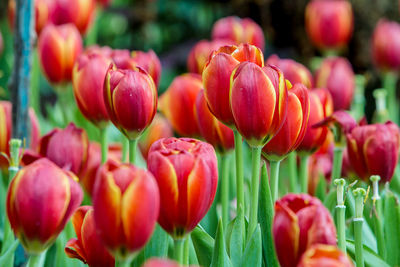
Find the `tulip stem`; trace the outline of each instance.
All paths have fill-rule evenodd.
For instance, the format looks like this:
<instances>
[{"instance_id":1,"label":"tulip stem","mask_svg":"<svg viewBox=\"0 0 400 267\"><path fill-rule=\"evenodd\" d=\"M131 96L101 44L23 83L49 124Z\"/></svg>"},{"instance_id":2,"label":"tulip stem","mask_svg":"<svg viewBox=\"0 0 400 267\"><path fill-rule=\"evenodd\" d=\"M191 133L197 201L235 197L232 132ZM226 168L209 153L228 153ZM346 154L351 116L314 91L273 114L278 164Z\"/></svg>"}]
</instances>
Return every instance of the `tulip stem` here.
<instances>
[{"instance_id":1,"label":"tulip stem","mask_svg":"<svg viewBox=\"0 0 400 267\"><path fill-rule=\"evenodd\" d=\"M222 219L223 225L225 228L228 224L230 220L229 219L229 155L224 153L221 157L221 194L222 214Z\"/></svg>"},{"instance_id":2,"label":"tulip stem","mask_svg":"<svg viewBox=\"0 0 400 267\"><path fill-rule=\"evenodd\" d=\"M381 222L382 214L382 206L381 199L379 193L379 184L380 176L374 175L370 177L373 187L373 194L372 198L373 202L373 210L372 210L374 225L375 234L377 241L378 252L379 256L381 256L382 259L386 259L386 249L383 230L382 221Z\"/></svg>"},{"instance_id":3,"label":"tulip stem","mask_svg":"<svg viewBox=\"0 0 400 267\"><path fill-rule=\"evenodd\" d=\"M298 186L297 171L296 152L294 151L288 155L289 174L290 188L290 192L295 193L299 192L298 191Z\"/></svg>"},{"instance_id":4,"label":"tulip stem","mask_svg":"<svg viewBox=\"0 0 400 267\"><path fill-rule=\"evenodd\" d=\"M40 262L41 256L41 254L37 254L33 255L30 255L28 260L27 267L38 267Z\"/></svg>"},{"instance_id":5,"label":"tulip stem","mask_svg":"<svg viewBox=\"0 0 400 267\"><path fill-rule=\"evenodd\" d=\"M56 89L57 95L57 99L59 104L62 115L63 121L63 126L65 126L67 125L69 121L68 116L68 86L66 85L61 85L57 88Z\"/></svg>"},{"instance_id":6,"label":"tulip stem","mask_svg":"<svg viewBox=\"0 0 400 267\"><path fill-rule=\"evenodd\" d=\"M271 179L270 181L272 190L272 199L273 203L275 202L278 197L278 185L279 175L280 161L270 161L270 165Z\"/></svg>"},{"instance_id":7,"label":"tulip stem","mask_svg":"<svg viewBox=\"0 0 400 267\"><path fill-rule=\"evenodd\" d=\"M308 191L308 163L309 155L307 154L305 154L300 156L300 171L299 169L300 176L301 192L303 193L307 193Z\"/></svg>"},{"instance_id":8,"label":"tulip stem","mask_svg":"<svg viewBox=\"0 0 400 267\"><path fill-rule=\"evenodd\" d=\"M242 148L243 144L242 141L242 137L238 131L234 130L235 151L236 171L237 196L237 210L239 210L240 205L244 211L245 206L244 205L244 190L243 159L243 155Z\"/></svg>"},{"instance_id":9,"label":"tulip stem","mask_svg":"<svg viewBox=\"0 0 400 267\"><path fill-rule=\"evenodd\" d=\"M344 150L343 147L339 146L335 146L334 148L333 163L332 175L331 176L332 181L334 181L334 179L339 179L341 176L342 167L343 151Z\"/></svg>"},{"instance_id":10,"label":"tulip stem","mask_svg":"<svg viewBox=\"0 0 400 267\"><path fill-rule=\"evenodd\" d=\"M336 219L336 226L338 230L338 246L345 254L346 252L346 237L345 232L346 228L345 221L345 215L346 207L344 204L344 192L345 188L344 188L346 183L344 179L336 179L335 178L334 183L337 187L337 204L335 208L337 216Z\"/></svg>"},{"instance_id":11,"label":"tulip stem","mask_svg":"<svg viewBox=\"0 0 400 267\"><path fill-rule=\"evenodd\" d=\"M363 221L364 221L363 215L364 201L364 197L366 193L365 189L361 188L360 188L353 190L353 193L355 197L355 203L356 207L355 212L355 218L353 219L354 229L355 254L356 258L356 266L359 267L364 267L363 249L362 232Z\"/></svg>"},{"instance_id":12,"label":"tulip stem","mask_svg":"<svg viewBox=\"0 0 400 267\"><path fill-rule=\"evenodd\" d=\"M251 198L250 207L250 213L247 237L248 241L250 239L253 233L256 228L258 220L258 203L259 189L260 167L261 153L262 147L253 147L252 150L252 172L251 187L250 194Z\"/></svg>"},{"instance_id":13,"label":"tulip stem","mask_svg":"<svg viewBox=\"0 0 400 267\"><path fill-rule=\"evenodd\" d=\"M132 260L122 260L120 261L116 260L115 262L115 266L118 267L130 267L131 261Z\"/></svg>"},{"instance_id":14,"label":"tulip stem","mask_svg":"<svg viewBox=\"0 0 400 267\"><path fill-rule=\"evenodd\" d=\"M98 129L100 130L101 152L101 163L103 164L107 161L108 155L107 156L108 151L107 136L107 126L103 128Z\"/></svg>"},{"instance_id":15,"label":"tulip stem","mask_svg":"<svg viewBox=\"0 0 400 267\"><path fill-rule=\"evenodd\" d=\"M138 139L132 139L134 140L129 140L129 162L132 164L136 164L136 153L137 149Z\"/></svg>"},{"instance_id":16,"label":"tulip stem","mask_svg":"<svg viewBox=\"0 0 400 267\"><path fill-rule=\"evenodd\" d=\"M393 122L398 123L398 103L397 99L396 90L397 75L393 73L389 72L388 72L383 75L383 84L388 93L388 107L390 118Z\"/></svg>"},{"instance_id":17,"label":"tulip stem","mask_svg":"<svg viewBox=\"0 0 400 267\"><path fill-rule=\"evenodd\" d=\"M184 249L185 239L174 239L174 258L178 263L183 264Z\"/></svg>"},{"instance_id":18,"label":"tulip stem","mask_svg":"<svg viewBox=\"0 0 400 267\"><path fill-rule=\"evenodd\" d=\"M128 159L127 158L129 147L129 141L123 134L122 136L122 162L127 162Z\"/></svg>"}]
</instances>

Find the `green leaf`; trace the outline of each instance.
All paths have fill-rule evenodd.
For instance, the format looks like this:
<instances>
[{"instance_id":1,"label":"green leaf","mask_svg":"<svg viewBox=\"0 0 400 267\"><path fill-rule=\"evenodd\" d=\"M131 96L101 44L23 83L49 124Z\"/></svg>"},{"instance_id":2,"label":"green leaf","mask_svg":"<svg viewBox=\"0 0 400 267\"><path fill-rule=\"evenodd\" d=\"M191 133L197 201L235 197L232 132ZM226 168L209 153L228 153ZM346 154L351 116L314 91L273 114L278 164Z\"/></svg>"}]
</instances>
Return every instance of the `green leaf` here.
<instances>
[{"instance_id":1,"label":"green leaf","mask_svg":"<svg viewBox=\"0 0 400 267\"><path fill-rule=\"evenodd\" d=\"M389 267L389 265L372 250L368 247L364 245L363 246L363 254L365 265L367 267L375 267L379 266L380 267ZM350 257L354 260L355 258L355 250L354 241L352 240L346 240L346 245L347 251Z\"/></svg>"},{"instance_id":2,"label":"green leaf","mask_svg":"<svg viewBox=\"0 0 400 267\"><path fill-rule=\"evenodd\" d=\"M316 192L316 196L323 202L326 196L327 184L325 177L321 172L319 175L319 180L317 186Z\"/></svg>"},{"instance_id":3,"label":"green leaf","mask_svg":"<svg viewBox=\"0 0 400 267\"><path fill-rule=\"evenodd\" d=\"M258 224L256 229L253 233L251 238L248 242L245 251L241 260L241 264L238 266L243 267L251 266L254 267L261 267L262 263L262 249L261 234L260 225Z\"/></svg>"},{"instance_id":4,"label":"green leaf","mask_svg":"<svg viewBox=\"0 0 400 267\"><path fill-rule=\"evenodd\" d=\"M398 204L397 200L393 193L389 191L385 196L384 221L384 232L386 244L387 252L387 261L391 266L396 266L400 265L400 221L398 214L397 215Z\"/></svg>"},{"instance_id":5,"label":"green leaf","mask_svg":"<svg viewBox=\"0 0 400 267\"><path fill-rule=\"evenodd\" d=\"M187 238L189 238L189 264L192 265L199 265L198 259L197 258L196 253L191 236L190 234Z\"/></svg>"},{"instance_id":6,"label":"green leaf","mask_svg":"<svg viewBox=\"0 0 400 267\"><path fill-rule=\"evenodd\" d=\"M145 250L145 258L157 257L162 258L166 257L168 252L168 243L169 235L157 224L153 233L152 237L149 242L146 246L144 250Z\"/></svg>"},{"instance_id":7,"label":"green leaf","mask_svg":"<svg viewBox=\"0 0 400 267\"><path fill-rule=\"evenodd\" d=\"M200 265L205 266L210 266L212 259L213 250L214 246L214 239L200 226L198 226L192 231L191 236L194 248L196 252L197 258Z\"/></svg>"},{"instance_id":8,"label":"green leaf","mask_svg":"<svg viewBox=\"0 0 400 267\"><path fill-rule=\"evenodd\" d=\"M336 189L331 189L330 191L324 200L323 204L331 213L332 214L334 213L334 209L337 203L337 194Z\"/></svg>"},{"instance_id":9,"label":"green leaf","mask_svg":"<svg viewBox=\"0 0 400 267\"><path fill-rule=\"evenodd\" d=\"M214 249L213 253L212 260L210 267L228 267L232 266L228 256L226 252L224 237L224 233L223 229L222 220L219 220L216 236Z\"/></svg>"},{"instance_id":10,"label":"green leaf","mask_svg":"<svg viewBox=\"0 0 400 267\"><path fill-rule=\"evenodd\" d=\"M14 253L17 248L19 243L18 239L17 238L1 256L0 259L0 266L7 267L13 267L14 265Z\"/></svg>"},{"instance_id":11,"label":"green leaf","mask_svg":"<svg viewBox=\"0 0 400 267\"><path fill-rule=\"evenodd\" d=\"M244 238L245 240L244 233L244 216L242 208L240 206L239 211L237 217L233 220L232 229L232 231L229 237L229 244L228 242L229 249L229 253L231 261L233 266L239 266L239 265L241 261L244 249Z\"/></svg>"}]
</instances>

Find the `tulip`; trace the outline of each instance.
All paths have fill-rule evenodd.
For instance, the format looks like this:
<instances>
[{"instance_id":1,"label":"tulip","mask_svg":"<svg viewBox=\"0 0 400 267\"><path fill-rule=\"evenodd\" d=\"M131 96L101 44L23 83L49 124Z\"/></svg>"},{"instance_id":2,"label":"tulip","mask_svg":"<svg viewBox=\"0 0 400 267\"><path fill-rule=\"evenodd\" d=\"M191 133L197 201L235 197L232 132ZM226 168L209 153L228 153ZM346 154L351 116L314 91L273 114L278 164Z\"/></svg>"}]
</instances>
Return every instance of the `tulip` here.
<instances>
[{"instance_id":1,"label":"tulip","mask_svg":"<svg viewBox=\"0 0 400 267\"><path fill-rule=\"evenodd\" d=\"M326 266L347 267L352 267L354 266L351 260L347 256L347 255L340 250L335 246L318 244L312 247L307 250L303 255L297 267L313 267Z\"/></svg>"},{"instance_id":2,"label":"tulip","mask_svg":"<svg viewBox=\"0 0 400 267\"><path fill-rule=\"evenodd\" d=\"M263 31L261 27L250 18L242 18L231 16L230 17L226 17L219 20L214 24L212 31L212 39L214 40L221 39L226 40L230 40L238 45L242 43L248 43L256 46L263 50L265 47L265 40Z\"/></svg>"},{"instance_id":3,"label":"tulip","mask_svg":"<svg viewBox=\"0 0 400 267\"><path fill-rule=\"evenodd\" d=\"M150 258L150 259L146 261L142 267L182 267L182 265L177 262L167 259ZM190 267L195 267L194 265L190 265Z\"/></svg>"},{"instance_id":4,"label":"tulip","mask_svg":"<svg viewBox=\"0 0 400 267\"><path fill-rule=\"evenodd\" d=\"M350 63L347 59L339 57L329 57L324 60L319 68L316 73L315 78L315 83L317 87L322 88L327 88L331 94L333 101L334 106L334 110L349 109L352 102L355 89L355 76Z\"/></svg>"},{"instance_id":5,"label":"tulip","mask_svg":"<svg viewBox=\"0 0 400 267\"><path fill-rule=\"evenodd\" d=\"M275 203L275 212L272 231L274 238L275 246L279 261L282 267L286 267L297 266L302 254L313 245L318 244L336 245L336 230L331 216L329 212L322 203L318 199L305 194L288 194Z\"/></svg>"},{"instance_id":6,"label":"tulip","mask_svg":"<svg viewBox=\"0 0 400 267\"><path fill-rule=\"evenodd\" d=\"M94 216L97 232L102 242L117 261L129 261L133 254L143 248L152 235L159 213L160 200L157 185L151 173L129 164L116 163L115 161L109 160L100 169L97 174L97 178L93 200Z\"/></svg>"},{"instance_id":7,"label":"tulip","mask_svg":"<svg viewBox=\"0 0 400 267\"><path fill-rule=\"evenodd\" d=\"M84 52L86 55L99 54L103 56L104 57L113 59L112 58L112 56L114 52L110 47L106 46L103 46L93 45L86 48ZM129 55L129 50L128 53Z\"/></svg>"},{"instance_id":8,"label":"tulip","mask_svg":"<svg viewBox=\"0 0 400 267\"><path fill-rule=\"evenodd\" d=\"M55 25L59 25L69 23L75 24L75 25L81 34L85 34L91 24L95 14L95 0L55 0L55 5L53 14L52 21Z\"/></svg>"},{"instance_id":9,"label":"tulip","mask_svg":"<svg viewBox=\"0 0 400 267\"><path fill-rule=\"evenodd\" d=\"M44 28L39 38L38 45L39 59L44 73L49 81L54 84L62 84L71 81L73 66L82 49L82 40L80 35L76 28L72 23L58 26L49 25Z\"/></svg>"},{"instance_id":10,"label":"tulip","mask_svg":"<svg viewBox=\"0 0 400 267\"><path fill-rule=\"evenodd\" d=\"M289 80L291 84L295 84L300 83L304 85L308 88L312 88L313 84L313 78L311 72L303 65L291 59L282 59L278 57L275 53L268 58L266 63L277 67L284 73L285 79Z\"/></svg>"},{"instance_id":11,"label":"tulip","mask_svg":"<svg viewBox=\"0 0 400 267\"><path fill-rule=\"evenodd\" d=\"M14 232L27 252L31 254L39 254L49 247L55 240L75 210L81 203L83 196L82 190L76 181L77 179L72 173L62 170L53 163L46 159L41 159L20 170L12 181L7 193L7 215Z\"/></svg>"},{"instance_id":12,"label":"tulip","mask_svg":"<svg viewBox=\"0 0 400 267\"><path fill-rule=\"evenodd\" d=\"M139 147L143 156L144 159L147 159L148 155L148 153L152 144L156 141L162 138L172 137L173 133L172 128L168 121L160 114L156 114L156 115L153 121L148 128L141 137L139 141Z\"/></svg>"},{"instance_id":13,"label":"tulip","mask_svg":"<svg viewBox=\"0 0 400 267\"><path fill-rule=\"evenodd\" d=\"M187 138L181 138L179 139L171 137L161 139L155 142L150 149L147 162L149 171L154 175L158 184L160 191L160 199L162 204L158 221L162 228L176 239L180 239L192 231L205 215L209 209L214 199L218 182L218 174L217 161L214 149L210 144L193 139Z\"/></svg>"},{"instance_id":14,"label":"tulip","mask_svg":"<svg viewBox=\"0 0 400 267\"><path fill-rule=\"evenodd\" d=\"M326 153L319 153L318 151L310 156L308 163L309 178L308 185L308 190L307 192L311 195L316 195L319 183L321 178L326 180L328 182L332 181L331 180L332 165L333 157L332 153L333 145L331 151ZM325 193L327 192L322 192Z\"/></svg>"},{"instance_id":15,"label":"tulip","mask_svg":"<svg viewBox=\"0 0 400 267\"><path fill-rule=\"evenodd\" d=\"M383 183L390 181L393 176L396 165L397 166L400 141L400 134L398 126L390 121L384 124L375 124L355 127L347 136L347 147L350 161L354 171L358 177L366 181L367 181L371 175L379 175Z\"/></svg>"},{"instance_id":16,"label":"tulip","mask_svg":"<svg viewBox=\"0 0 400 267\"><path fill-rule=\"evenodd\" d=\"M197 95L202 88L201 76L196 74L189 73L181 75L175 78L165 93L160 97L160 110L166 117L169 121L176 132L182 136L189 136L194 137L200 135L200 131L198 127L195 115L195 103Z\"/></svg>"},{"instance_id":17,"label":"tulip","mask_svg":"<svg viewBox=\"0 0 400 267\"><path fill-rule=\"evenodd\" d=\"M80 206L75 212L72 217L72 223L74 227L77 238L73 238L68 241L65 247L65 252L68 257L79 259L85 264L91 267L115 267L114 259L110 253L105 248L97 234L95 224L93 207L89 206Z\"/></svg>"},{"instance_id":18,"label":"tulip","mask_svg":"<svg viewBox=\"0 0 400 267\"><path fill-rule=\"evenodd\" d=\"M126 49L113 49L112 51L111 49L110 55L117 68L122 69L128 68L128 69L132 66L126 66L127 64L126 65L127 58L129 61L131 54L130 56L130 51Z\"/></svg>"},{"instance_id":19,"label":"tulip","mask_svg":"<svg viewBox=\"0 0 400 267\"><path fill-rule=\"evenodd\" d=\"M312 0L307 5L305 13L305 23L307 34L315 46L325 49L340 48L347 44L352 35L353 29L353 14L351 4L348 0L326 0L322 1L318 0Z\"/></svg>"}]
</instances>

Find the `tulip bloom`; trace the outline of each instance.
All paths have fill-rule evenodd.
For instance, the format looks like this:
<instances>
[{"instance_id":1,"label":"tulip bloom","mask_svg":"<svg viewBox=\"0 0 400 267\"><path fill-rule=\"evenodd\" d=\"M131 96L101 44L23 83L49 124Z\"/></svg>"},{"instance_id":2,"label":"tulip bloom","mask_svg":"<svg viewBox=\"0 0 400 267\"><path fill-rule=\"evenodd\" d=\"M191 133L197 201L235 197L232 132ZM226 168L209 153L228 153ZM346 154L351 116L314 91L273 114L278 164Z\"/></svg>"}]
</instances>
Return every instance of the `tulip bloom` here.
<instances>
[{"instance_id":1,"label":"tulip bloom","mask_svg":"<svg viewBox=\"0 0 400 267\"><path fill-rule=\"evenodd\" d=\"M116 163L115 161L109 160L106 164L101 167L97 174L97 180L93 199L94 215L97 231L102 242L117 260L125 260L130 258L132 254L142 249L152 235L157 219L159 212L160 201L158 188L153 176L150 172L138 168L129 164Z\"/></svg>"},{"instance_id":2,"label":"tulip bloom","mask_svg":"<svg viewBox=\"0 0 400 267\"><path fill-rule=\"evenodd\" d=\"M307 88L301 84L296 84L288 93L288 109L286 118L281 128L277 133L263 148L263 155L269 160L280 161L299 146L305 136L310 110L310 100Z\"/></svg>"},{"instance_id":3,"label":"tulip bloom","mask_svg":"<svg viewBox=\"0 0 400 267\"><path fill-rule=\"evenodd\" d=\"M312 0L307 4L305 15L305 24L307 33L314 45L320 48L339 48L347 44L352 35L353 29L353 14L351 4L348 0L326 0L322 1L318 0Z\"/></svg>"},{"instance_id":4,"label":"tulip bloom","mask_svg":"<svg viewBox=\"0 0 400 267\"><path fill-rule=\"evenodd\" d=\"M243 19L233 16L221 18L214 24L212 31L212 39L214 40L221 39L225 40L229 40L235 43L235 44L248 43L256 46L263 50L264 50L265 46L265 40L263 31L261 27L250 18L243 18Z\"/></svg>"},{"instance_id":5,"label":"tulip bloom","mask_svg":"<svg viewBox=\"0 0 400 267\"><path fill-rule=\"evenodd\" d=\"M315 77L315 81L316 87L323 88L327 88L331 94L333 101L334 106L334 110L349 109L352 102L355 88L355 76L352 67L350 63L347 59L339 57L329 57L324 60L319 68L316 73Z\"/></svg>"},{"instance_id":6,"label":"tulip bloom","mask_svg":"<svg viewBox=\"0 0 400 267\"><path fill-rule=\"evenodd\" d=\"M304 85L308 88L312 88L313 84L313 78L311 72L303 65L291 59L281 59L275 54L269 57L266 62L267 64L276 66L284 73L285 79L289 80L291 84L300 83Z\"/></svg>"},{"instance_id":7,"label":"tulip bloom","mask_svg":"<svg viewBox=\"0 0 400 267\"><path fill-rule=\"evenodd\" d=\"M184 136L189 136L194 137L200 135L200 134L195 115L195 103L197 95L202 88L201 76L196 74L189 73L181 75L175 78L165 93L160 98L160 111L164 114L178 134Z\"/></svg>"},{"instance_id":8,"label":"tulip bloom","mask_svg":"<svg viewBox=\"0 0 400 267\"><path fill-rule=\"evenodd\" d=\"M139 67L134 70L117 70L110 65L105 78L104 87L104 99L108 113L112 122L128 139L133 140L137 139L150 124L155 116L157 108L157 92L156 87L150 75Z\"/></svg>"},{"instance_id":9,"label":"tulip bloom","mask_svg":"<svg viewBox=\"0 0 400 267\"><path fill-rule=\"evenodd\" d=\"M210 111L204 96L204 92L203 90L198 93L196 101L196 109L195 111L199 129L203 138L209 143L212 144L217 151L222 152L229 150L234 148L234 135L233 131L229 127L218 121Z\"/></svg>"},{"instance_id":10,"label":"tulip bloom","mask_svg":"<svg viewBox=\"0 0 400 267\"><path fill-rule=\"evenodd\" d=\"M105 248L97 234L95 224L93 207L89 206L80 206L72 216L72 223L74 227L77 238L73 238L68 241L65 247L65 252L68 257L79 259L90 267L114 267L115 263L114 259L110 253Z\"/></svg>"},{"instance_id":11,"label":"tulip bloom","mask_svg":"<svg viewBox=\"0 0 400 267\"><path fill-rule=\"evenodd\" d=\"M33 254L39 254L51 245L63 229L70 217L81 202L83 197L83 193L79 185L76 181L77 179L72 173L62 170L53 163L46 159L41 159L20 170L12 181L8 190L7 197L7 215L11 226L14 232L27 252Z\"/></svg>"},{"instance_id":12,"label":"tulip bloom","mask_svg":"<svg viewBox=\"0 0 400 267\"><path fill-rule=\"evenodd\" d=\"M38 49L40 62L44 73L50 83L57 84L65 83L71 81L73 66L82 49L82 39L76 27L72 24L68 24L56 26L50 24L45 27L40 35L38 42Z\"/></svg>"},{"instance_id":13,"label":"tulip bloom","mask_svg":"<svg viewBox=\"0 0 400 267\"><path fill-rule=\"evenodd\" d=\"M383 19L381 19L375 28L372 39L372 55L374 63L378 68L384 71L398 71L400 68L400 24L396 22Z\"/></svg>"},{"instance_id":14,"label":"tulip bloom","mask_svg":"<svg viewBox=\"0 0 400 267\"><path fill-rule=\"evenodd\" d=\"M205 97L211 112L213 113L215 117L223 123L231 127L234 127L234 120L230 106L229 94L230 88L230 81L232 72L240 62L246 61L250 61L255 63L262 67L264 66L264 57L260 49L254 46L246 44L243 44L238 47L234 46L228 46L222 47L216 51L213 52L203 71L202 77L204 88Z\"/></svg>"},{"instance_id":15,"label":"tulip bloom","mask_svg":"<svg viewBox=\"0 0 400 267\"><path fill-rule=\"evenodd\" d=\"M175 238L181 238L193 230L205 215L209 209L214 199L218 182L218 174L217 161L214 149L210 144L193 139L187 138L164 138L155 142L150 149L147 162L149 171L152 172L158 184L160 191L161 209L158 221L165 231L169 233Z\"/></svg>"},{"instance_id":16,"label":"tulip bloom","mask_svg":"<svg viewBox=\"0 0 400 267\"><path fill-rule=\"evenodd\" d=\"M335 246L318 244L312 247L305 252L302 257L297 267L315 267L326 266L347 267L352 267L354 266L352 262L345 253L343 253L340 249Z\"/></svg>"},{"instance_id":17,"label":"tulip bloom","mask_svg":"<svg viewBox=\"0 0 400 267\"><path fill-rule=\"evenodd\" d=\"M382 183L390 181L393 176L396 165L397 166L400 141L399 127L390 121L384 124L375 124L355 127L347 136L347 146L350 162L357 176L365 181L368 181L371 175L380 175Z\"/></svg>"},{"instance_id":18,"label":"tulip bloom","mask_svg":"<svg viewBox=\"0 0 400 267\"><path fill-rule=\"evenodd\" d=\"M286 267L297 266L301 256L308 248L315 244L321 244L336 245L336 231L333 220L329 212L322 203L318 199L305 194L288 194L275 203L275 212L272 231L274 238L275 246L279 261L282 267Z\"/></svg>"}]
</instances>

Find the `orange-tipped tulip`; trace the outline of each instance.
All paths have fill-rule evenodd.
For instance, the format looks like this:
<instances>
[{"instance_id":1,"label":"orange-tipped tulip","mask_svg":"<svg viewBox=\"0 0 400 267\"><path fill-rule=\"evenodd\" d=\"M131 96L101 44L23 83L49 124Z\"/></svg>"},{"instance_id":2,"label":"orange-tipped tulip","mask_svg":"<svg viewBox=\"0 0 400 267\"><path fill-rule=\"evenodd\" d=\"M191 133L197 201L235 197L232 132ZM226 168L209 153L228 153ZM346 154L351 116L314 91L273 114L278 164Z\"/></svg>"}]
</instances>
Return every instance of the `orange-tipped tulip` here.
<instances>
[{"instance_id":1,"label":"orange-tipped tulip","mask_svg":"<svg viewBox=\"0 0 400 267\"><path fill-rule=\"evenodd\" d=\"M345 253L344 253L338 248L336 246L319 244L312 247L307 250L303 255L297 267L323 267L321 266L328 267L352 267L354 266L352 262Z\"/></svg>"},{"instance_id":2,"label":"orange-tipped tulip","mask_svg":"<svg viewBox=\"0 0 400 267\"><path fill-rule=\"evenodd\" d=\"M111 62L112 62L110 58L105 57L98 53L91 53L87 54L85 53L78 58L74 66L72 76L73 91L78 108L86 118L98 127L103 128L108 124L109 118L105 105L103 96L104 78Z\"/></svg>"},{"instance_id":3,"label":"orange-tipped tulip","mask_svg":"<svg viewBox=\"0 0 400 267\"><path fill-rule=\"evenodd\" d=\"M324 60L315 75L315 81L316 87L323 88L327 88L331 94L333 101L334 106L334 110L349 109L352 102L355 89L355 76L352 67L350 63L347 59L339 57L329 57Z\"/></svg>"},{"instance_id":4,"label":"orange-tipped tulip","mask_svg":"<svg viewBox=\"0 0 400 267\"><path fill-rule=\"evenodd\" d=\"M132 165L117 163L110 160L98 170L98 174L93 200L94 218L99 236L103 243L111 253L118 260L125 260L131 258L133 254L143 248L152 235L159 213L160 200L158 188L153 176L150 172L138 168Z\"/></svg>"},{"instance_id":5,"label":"orange-tipped tulip","mask_svg":"<svg viewBox=\"0 0 400 267\"><path fill-rule=\"evenodd\" d=\"M56 26L50 24L45 27L39 37L38 46L39 57L42 69L49 82L56 84L66 83L71 81L73 67L75 62L82 50L82 39L76 27L72 24L68 24Z\"/></svg>"},{"instance_id":6,"label":"orange-tipped tulip","mask_svg":"<svg viewBox=\"0 0 400 267\"><path fill-rule=\"evenodd\" d=\"M27 252L32 254L36 254L40 253L49 247L55 240L75 210L81 203L83 196L82 190L77 182L77 178L71 173L61 169L47 159L41 159L20 170L12 181L8 190L7 197L7 213L10 224L14 232Z\"/></svg>"},{"instance_id":7,"label":"orange-tipped tulip","mask_svg":"<svg viewBox=\"0 0 400 267\"><path fill-rule=\"evenodd\" d=\"M157 90L153 80L147 72L140 68L133 70L116 70L111 65L107 72L104 84L104 99L109 116L114 125L130 140L137 139L150 124L155 116L157 109Z\"/></svg>"},{"instance_id":8,"label":"orange-tipped tulip","mask_svg":"<svg viewBox=\"0 0 400 267\"><path fill-rule=\"evenodd\" d=\"M115 263L114 259L110 253L105 248L97 234L95 224L93 207L89 206L80 206L75 212L72 217L72 223L74 227L77 238L73 238L68 241L65 247L65 252L68 257L79 259L90 267L114 267Z\"/></svg>"},{"instance_id":9,"label":"orange-tipped tulip","mask_svg":"<svg viewBox=\"0 0 400 267\"><path fill-rule=\"evenodd\" d=\"M305 24L308 36L316 47L325 49L328 48L340 48L346 45L352 36L353 30L353 13L350 1L344 0L326 0L322 1L318 0L312 0L307 4L305 15Z\"/></svg>"},{"instance_id":10,"label":"orange-tipped tulip","mask_svg":"<svg viewBox=\"0 0 400 267\"><path fill-rule=\"evenodd\" d=\"M243 19L233 16L229 16L221 19L215 22L212 31L212 37L214 40L221 39L225 40L229 40L235 43L235 44L248 43L256 46L263 50L264 50L265 46L265 41L264 34L261 27L250 18L243 18Z\"/></svg>"},{"instance_id":11,"label":"orange-tipped tulip","mask_svg":"<svg viewBox=\"0 0 400 267\"><path fill-rule=\"evenodd\" d=\"M181 238L192 231L205 215L209 209L214 199L218 182L218 172L216 155L214 149L210 144L193 139L187 138L167 138L156 141L150 149L147 162L149 171L152 172L158 184L160 191L160 199L162 203L158 220L159 224L169 233L175 238Z\"/></svg>"},{"instance_id":12,"label":"orange-tipped tulip","mask_svg":"<svg viewBox=\"0 0 400 267\"><path fill-rule=\"evenodd\" d=\"M230 104L236 127L242 136L246 139L250 146L256 147L263 146L277 133L282 126L287 112L287 89L285 80L282 72L277 68L273 66L260 67L256 64L251 62L242 62L234 71L231 78L230 99Z\"/></svg>"},{"instance_id":13,"label":"orange-tipped tulip","mask_svg":"<svg viewBox=\"0 0 400 267\"><path fill-rule=\"evenodd\" d=\"M277 254L281 267L288 267L297 266L301 256L307 249L316 244L321 244L336 245L336 231L333 220L329 212L321 202L320 200L305 194L288 194L275 203L275 212L272 230Z\"/></svg>"},{"instance_id":14,"label":"orange-tipped tulip","mask_svg":"<svg viewBox=\"0 0 400 267\"><path fill-rule=\"evenodd\" d=\"M217 120L214 116L210 111L204 96L204 92L203 90L198 93L196 101L196 116L201 135L208 143L212 144L217 151L222 152L229 150L234 148L234 134L232 129Z\"/></svg>"},{"instance_id":15,"label":"orange-tipped tulip","mask_svg":"<svg viewBox=\"0 0 400 267\"><path fill-rule=\"evenodd\" d=\"M263 148L263 154L268 160L279 161L286 157L291 152L295 150L300 144L305 136L310 110L310 102L308 90L303 84L296 84L288 93L288 100L287 115L282 127L278 132Z\"/></svg>"},{"instance_id":16,"label":"orange-tipped tulip","mask_svg":"<svg viewBox=\"0 0 400 267\"><path fill-rule=\"evenodd\" d=\"M262 67L264 66L264 57L260 49L254 46L246 44L243 44L238 47L234 46L225 46L213 52L203 71L202 77L205 93L205 97L211 112L213 113L215 117L223 123L231 127L234 127L234 120L230 106L229 94L230 88L230 80L232 72L240 62L246 61L250 61L255 63Z\"/></svg>"},{"instance_id":17,"label":"orange-tipped tulip","mask_svg":"<svg viewBox=\"0 0 400 267\"><path fill-rule=\"evenodd\" d=\"M195 137L200 135L200 134L195 115L195 103L197 95L202 88L201 76L197 74L190 73L179 76L175 78L165 93L160 98L159 110L164 114L178 134L182 136L186 136Z\"/></svg>"}]
</instances>

